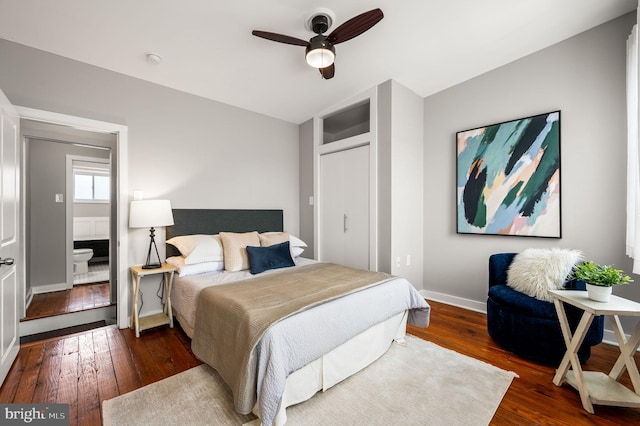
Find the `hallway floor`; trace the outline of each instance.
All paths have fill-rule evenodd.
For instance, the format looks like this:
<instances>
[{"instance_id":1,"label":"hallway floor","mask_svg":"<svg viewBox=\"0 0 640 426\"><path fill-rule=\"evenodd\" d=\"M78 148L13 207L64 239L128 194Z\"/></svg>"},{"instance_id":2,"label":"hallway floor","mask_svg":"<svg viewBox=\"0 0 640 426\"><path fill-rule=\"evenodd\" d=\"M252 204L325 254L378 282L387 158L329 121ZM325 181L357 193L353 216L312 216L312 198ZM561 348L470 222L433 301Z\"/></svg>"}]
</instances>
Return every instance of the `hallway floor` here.
<instances>
[{"instance_id":1,"label":"hallway floor","mask_svg":"<svg viewBox=\"0 0 640 426\"><path fill-rule=\"evenodd\" d=\"M34 295L32 301L27 310L25 318L20 321L24 321L91 309L108 306L111 304L110 300L109 285L108 281L98 283L75 285L72 289Z\"/></svg>"}]
</instances>

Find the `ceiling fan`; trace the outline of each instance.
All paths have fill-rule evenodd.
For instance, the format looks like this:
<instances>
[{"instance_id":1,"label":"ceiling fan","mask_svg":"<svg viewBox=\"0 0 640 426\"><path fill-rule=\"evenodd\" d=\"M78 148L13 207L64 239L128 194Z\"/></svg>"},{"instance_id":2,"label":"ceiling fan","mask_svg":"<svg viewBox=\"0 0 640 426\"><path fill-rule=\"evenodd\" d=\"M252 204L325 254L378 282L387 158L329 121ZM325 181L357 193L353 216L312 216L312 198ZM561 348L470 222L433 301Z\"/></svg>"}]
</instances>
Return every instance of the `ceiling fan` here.
<instances>
[{"instance_id":1,"label":"ceiling fan","mask_svg":"<svg viewBox=\"0 0 640 426\"><path fill-rule=\"evenodd\" d=\"M308 41L285 35L269 32L256 30L252 31L253 35L273 41L288 44L306 47L306 60L309 65L318 69L324 79L329 79L335 76L335 50L334 45L347 41L367 31L380 21L384 16L382 10L377 8L353 17L336 28L328 35L322 34L330 28L333 22L333 13L325 9L318 10L307 19L307 25L316 35Z\"/></svg>"}]
</instances>

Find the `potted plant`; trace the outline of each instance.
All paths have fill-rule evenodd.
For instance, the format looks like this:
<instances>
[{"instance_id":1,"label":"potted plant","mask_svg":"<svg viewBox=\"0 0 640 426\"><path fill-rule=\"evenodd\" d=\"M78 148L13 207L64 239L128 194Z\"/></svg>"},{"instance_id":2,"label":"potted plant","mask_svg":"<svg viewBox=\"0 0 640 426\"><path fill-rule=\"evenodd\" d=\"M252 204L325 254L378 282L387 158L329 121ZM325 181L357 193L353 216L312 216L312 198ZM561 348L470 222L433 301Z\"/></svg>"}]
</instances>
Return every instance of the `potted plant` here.
<instances>
[{"instance_id":1,"label":"potted plant","mask_svg":"<svg viewBox=\"0 0 640 426\"><path fill-rule=\"evenodd\" d=\"M577 265L572 272L572 278L585 281L589 298L596 301L604 302L608 302L614 285L627 284L634 281L621 270L614 268L614 265L600 265L590 261Z\"/></svg>"}]
</instances>

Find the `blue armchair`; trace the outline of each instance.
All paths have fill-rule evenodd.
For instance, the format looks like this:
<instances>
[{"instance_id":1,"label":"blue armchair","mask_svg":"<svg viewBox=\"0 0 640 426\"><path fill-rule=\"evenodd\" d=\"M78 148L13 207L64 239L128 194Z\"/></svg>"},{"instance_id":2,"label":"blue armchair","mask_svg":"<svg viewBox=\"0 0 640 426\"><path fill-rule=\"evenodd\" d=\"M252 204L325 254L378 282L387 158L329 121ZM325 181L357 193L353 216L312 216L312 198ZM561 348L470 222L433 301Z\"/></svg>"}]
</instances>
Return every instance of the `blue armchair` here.
<instances>
[{"instance_id":1,"label":"blue armchair","mask_svg":"<svg viewBox=\"0 0 640 426\"><path fill-rule=\"evenodd\" d=\"M489 287L487 303L487 324L489 336L501 346L517 355L543 364L559 366L566 349L557 314L553 303L539 300L517 291L506 285L508 268L517 253L500 253L491 255L489 259ZM603 337L604 317L595 317L577 355L583 364L591 355L591 347L601 342ZM575 330L583 312L572 306L564 305L571 329ZM580 281L570 281L564 286L569 290L585 290L584 283Z\"/></svg>"}]
</instances>

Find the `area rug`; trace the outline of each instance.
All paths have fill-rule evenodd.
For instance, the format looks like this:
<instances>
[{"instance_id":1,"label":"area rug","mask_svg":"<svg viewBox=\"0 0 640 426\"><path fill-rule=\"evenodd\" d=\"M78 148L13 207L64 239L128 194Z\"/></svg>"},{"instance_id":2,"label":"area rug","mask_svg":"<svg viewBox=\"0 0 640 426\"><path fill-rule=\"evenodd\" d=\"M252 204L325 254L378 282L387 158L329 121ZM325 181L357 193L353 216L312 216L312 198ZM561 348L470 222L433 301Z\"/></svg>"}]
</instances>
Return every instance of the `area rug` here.
<instances>
[{"instance_id":1,"label":"area rug","mask_svg":"<svg viewBox=\"0 0 640 426\"><path fill-rule=\"evenodd\" d=\"M288 425L354 425L358 424L485 425L489 423L516 374L466 356L412 336L407 336L407 346L393 344L387 353L367 368L325 392L318 393L310 400L287 409ZM251 415L243 416L233 410L230 391L216 372L205 364L115 398L103 402L103 425L242 425L257 417Z\"/></svg>"}]
</instances>

